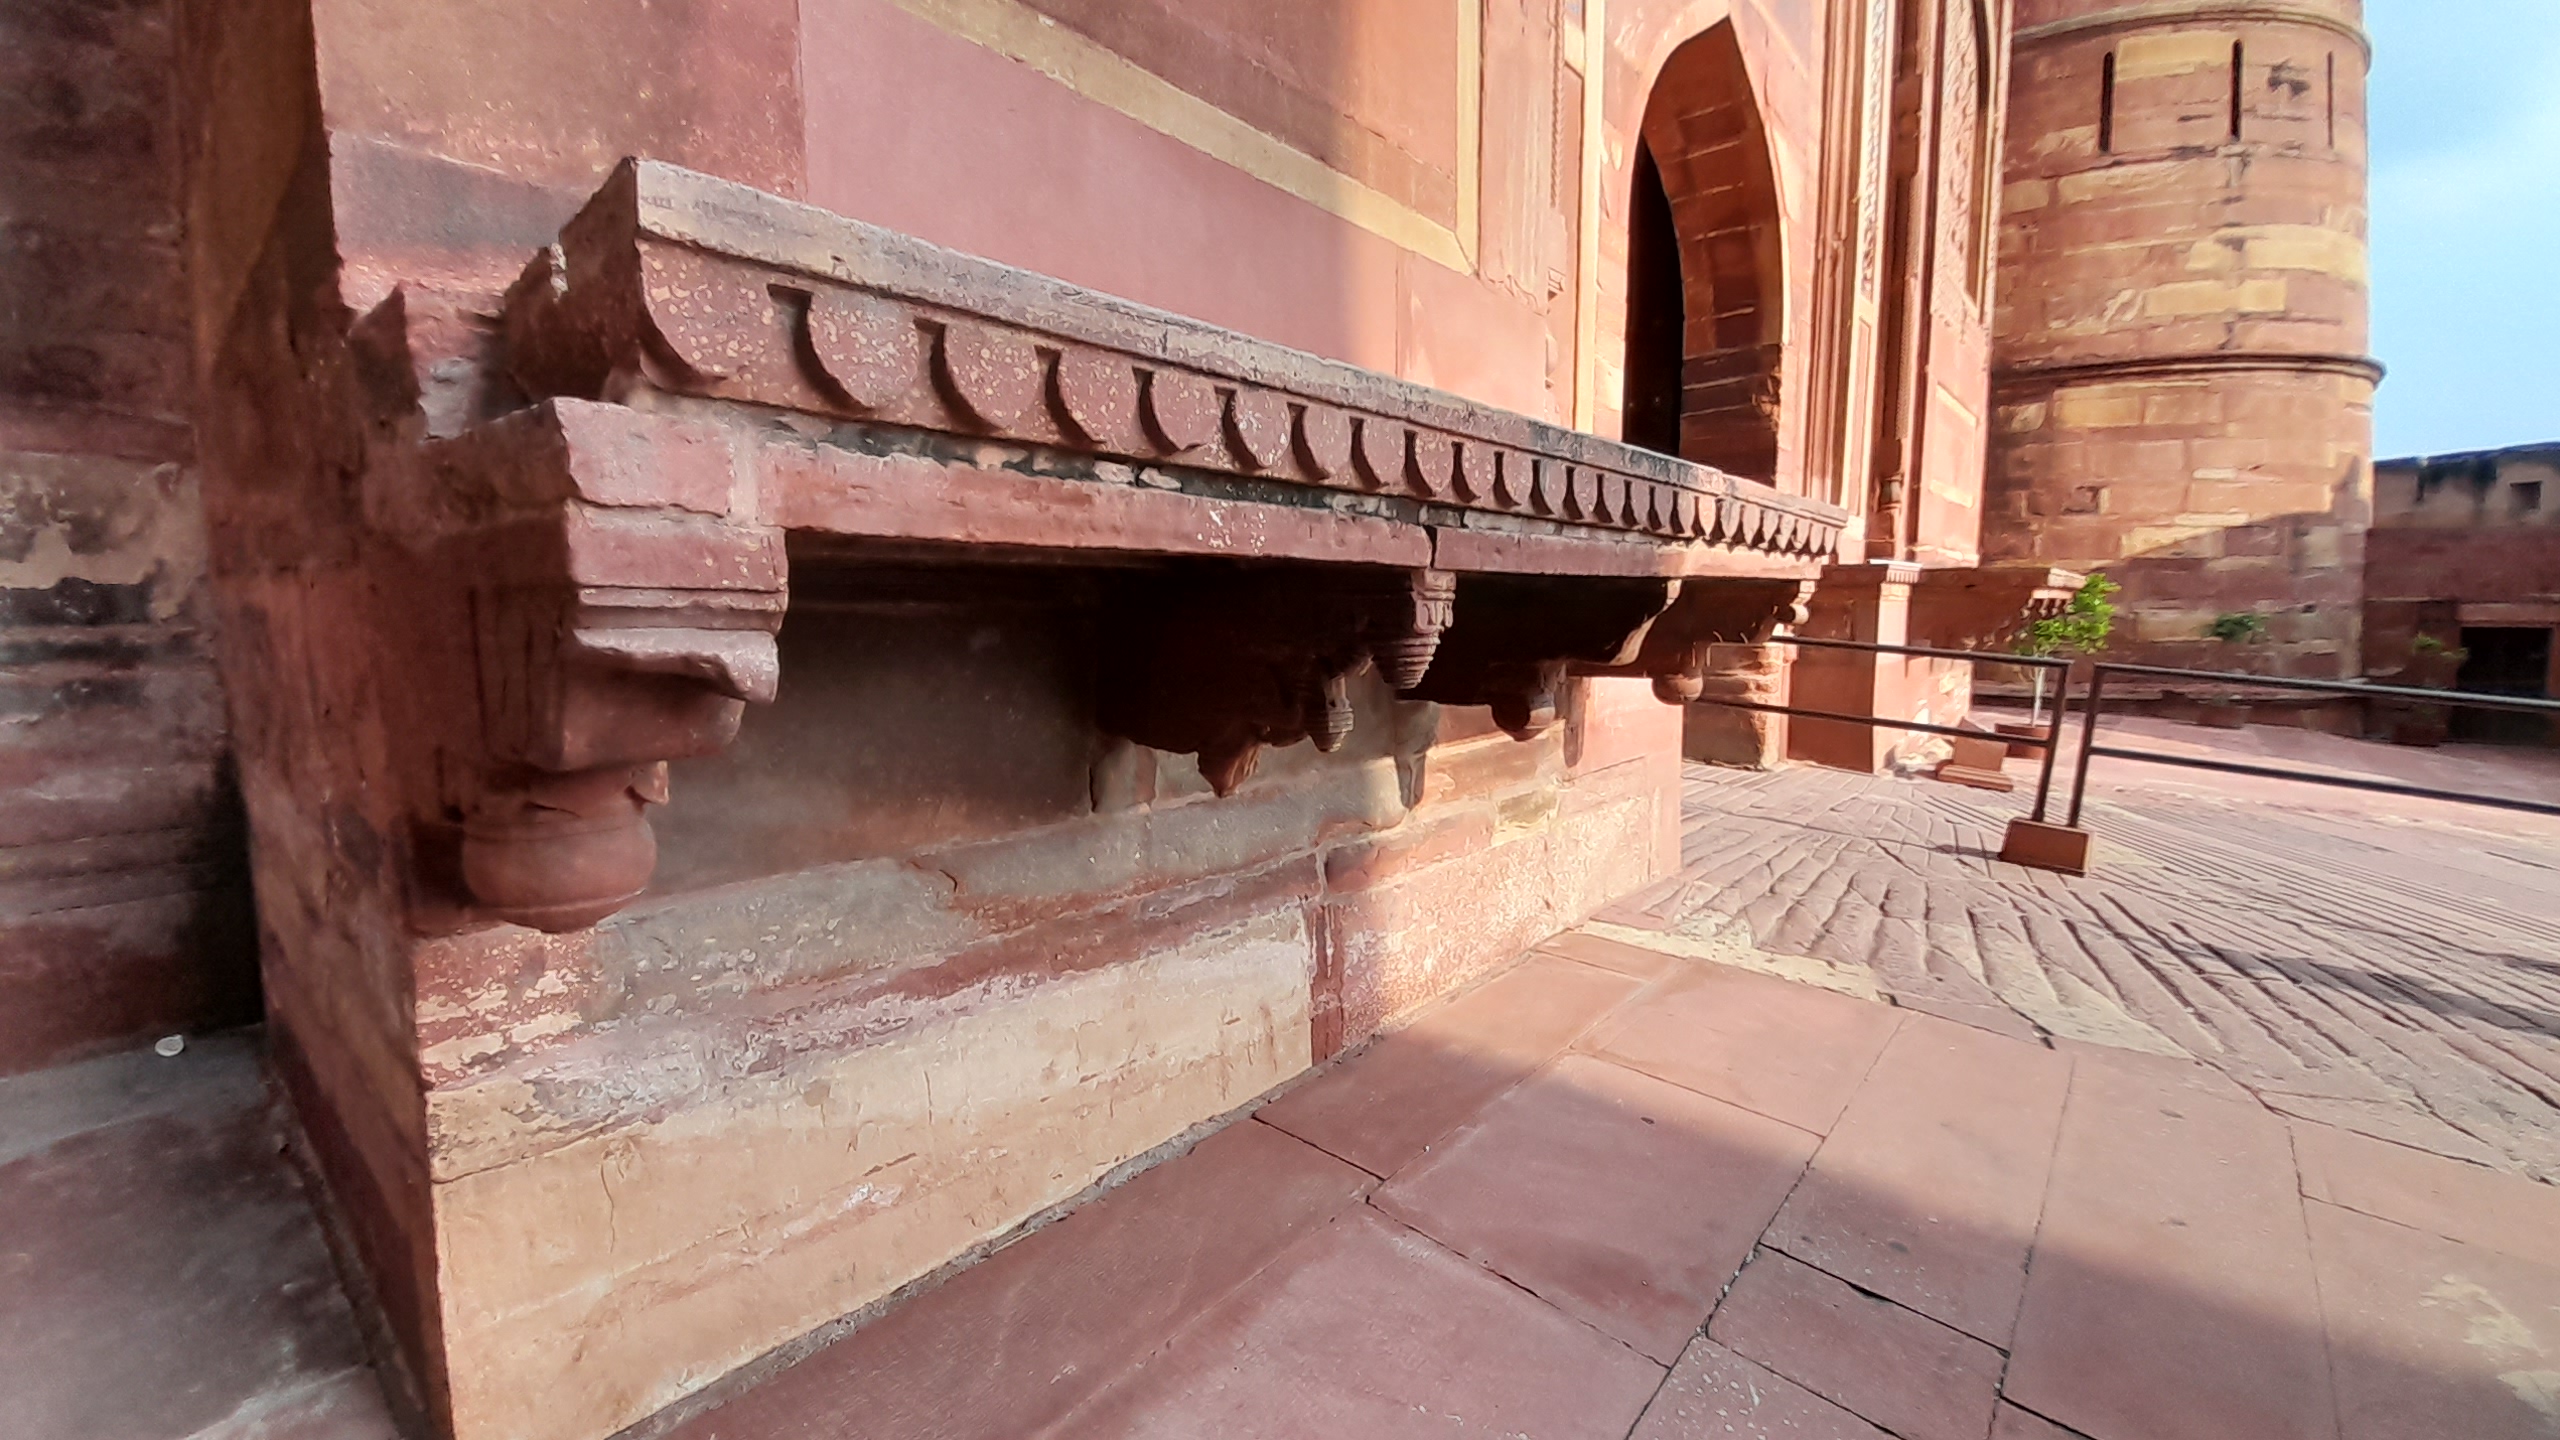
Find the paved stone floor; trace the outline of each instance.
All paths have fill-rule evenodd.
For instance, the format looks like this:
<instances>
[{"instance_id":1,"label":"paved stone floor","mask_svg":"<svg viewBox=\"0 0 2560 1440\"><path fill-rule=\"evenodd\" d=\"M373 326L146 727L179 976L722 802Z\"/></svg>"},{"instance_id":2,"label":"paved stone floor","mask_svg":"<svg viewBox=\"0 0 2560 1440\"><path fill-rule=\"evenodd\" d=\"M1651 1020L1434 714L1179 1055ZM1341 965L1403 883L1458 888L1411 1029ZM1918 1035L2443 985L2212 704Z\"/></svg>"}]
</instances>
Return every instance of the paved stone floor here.
<instances>
[{"instance_id":1,"label":"paved stone floor","mask_svg":"<svg viewBox=\"0 0 2560 1440\"><path fill-rule=\"evenodd\" d=\"M393 1440L393 1426L354 1330L353 1318L268 1104L253 1032L204 1038L170 1059L146 1051L0 1080L0 1437L30 1440Z\"/></svg>"},{"instance_id":2,"label":"paved stone floor","mask_svg":"<svg viewBox=\"0 0 2560 1440\"><path fill-rule=\"evenodd\" d=\"M2016 759L2013 796L1803 768L1759 774L1692 768L1686 807L1686 869L1680 881L1605 917L1692 950L2018 1034L2071 1038L2205 1060L2276 1110L2550 1180L2560 1178L2560 819L2126 762L2098 761L2086 822L2098 838L2093 875L2069 880L1996 863L2002 828L2032 797L2033 765ZM2479 748L2415 751L2284 730L2219 731L2134 719L2117 739L2150 748L2560 802L2560 753Z\"/></svg>"},{"instance_id":3,"label":"paved stone floor","mask_svg":"<svg viewBox=\"0 0 2560 1440\"><path fill-rule=\"evenodd\" d=\"M1916 1440L2406 1440L2560 1435L2560 1189L2270 1111L2210 1066L2122 1049L2026 1039L1584 932L1574 933L1226 1129L670 1432L687 1440L933 1437L1833 1437Z\"/></svg>"},{"instance_id":4,"label":"paved stone floor","mask_svg":"<svg viewBox=\"0 0 2560 1440\"><path fill-rule=\"evenodd\" d=\"M785 1368L632 1435L697 1440L902 1440L906 1437L1898 1437L1902 1440L2378 1440L2560 1436L2560 1189L2550 1186L2560 981L2560 843L2550 822L2125 770L2102 772L2100 874L2067 882L1986 859L2018 798L1810 771L1692 775L1688 869L1211 1135ZM391 1428L259 1086L250 1038L0 1081L0 1434L12 1440L382 1440ZM2380 754L2315 737L2148 730L2154 740L2423 777L2435 767L2523 790L2560 780L2531 759Z\"/></svg>"}]
</instances>

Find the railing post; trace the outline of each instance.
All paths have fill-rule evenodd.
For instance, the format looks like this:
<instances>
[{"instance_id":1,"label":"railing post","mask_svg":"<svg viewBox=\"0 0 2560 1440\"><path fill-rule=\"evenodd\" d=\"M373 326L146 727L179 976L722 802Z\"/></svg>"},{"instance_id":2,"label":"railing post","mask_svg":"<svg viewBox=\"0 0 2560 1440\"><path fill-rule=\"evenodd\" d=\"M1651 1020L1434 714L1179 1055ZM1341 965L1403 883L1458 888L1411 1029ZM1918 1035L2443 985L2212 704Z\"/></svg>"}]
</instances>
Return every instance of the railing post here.
<instances>
[{"instance_id":1,"label":"railing post","mask_svg":"<svg viewBox=\"0 0 2560 1440\"><path fill-rule=\"evenodd\" d=\"M2031 818L2039 824L2046 823L2057 756L2070 712L2071 673L2067 660L2060 668L2060 679L2053 717L2045 736L2040 760L2037 787Z\"/></svg>"},{"instance_id":2,"label":"railing post","mask_svg":"<svg viewBox=\"0 0 2560 1440\"><path fill-rule=\"evenodd\" d=\"M2073 829L2080 826L2087 782L2094 749L2094 737L2103 704L2103 693L2108 666L2093 662L2091 683L2084 710L2080 752L2077 758L2070 804L2065 824Z\"/></svg>"}]
</instances>

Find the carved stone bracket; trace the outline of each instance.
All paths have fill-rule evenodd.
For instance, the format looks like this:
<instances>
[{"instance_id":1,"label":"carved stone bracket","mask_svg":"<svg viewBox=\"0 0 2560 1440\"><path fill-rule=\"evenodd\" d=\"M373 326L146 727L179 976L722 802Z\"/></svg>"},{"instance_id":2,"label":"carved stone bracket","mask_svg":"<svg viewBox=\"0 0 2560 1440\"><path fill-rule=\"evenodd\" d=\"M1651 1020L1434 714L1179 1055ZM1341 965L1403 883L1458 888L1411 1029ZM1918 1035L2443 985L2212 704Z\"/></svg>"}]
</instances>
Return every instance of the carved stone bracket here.
<instances>
[{"instance_id":1,"label":"carved stone bracket","mask_svg":"<svg viewBox=\"0 0 2560 1440\"><path fill-rule=\"evenodd\" d=\"M1113 599L1104 646L1098 716L1105 730L1155 749L1197 755L1203 777L1224 797L1250 778L1263 747L1310 741L1330 753L1350 734L1354 722L1347 683L1364 664L1374 663L1391 688L1409 690L1427 671L1451 618L1455 579L1439 570L1375 571L1319 567L1252 569L1198 567L1127 580Z\"/></svg>"},{"instance_id":2,"label":"carved stone bracket","mask_svg":"<svg viewBox=\"0 0 2560 1440\"><path fill-rule=\"evenodd\" d=\"M1677 705L1693 701L1703 695L1711 648L1717 645L1753 645L1765 643L1783 628L1802 625L1814 584L1811 580L1705 577L1683 581L1676 597L1645 632L1639 651L1630 663L1611 666L1576 666L1578 674L1649 677L1658 700Z\"/></svg>"},{"instance_id":3,"label":"carved stone bracket","mask_svg":"<svg viewBox=\"0 0 2560 1440\"><path fill-rule=\"evenodd\" d=\"M1972 650L2007 650L2035 622L2063 612L2085 577L2071 571L2040 566L1987 566L1975 568L1922 570L1912 590L1909 627L1912 644L1938 648Z\"/></svg>"},{"instance_id":4,"label":"carved stone bracket","mask_svg":"<svg viewBox=\"0 0 2560 1440\"><path fill-rule=\"evenodd\" d=\"M1681 582L1668 579L1468 575L1458 579L1455 618L1426 677L1407 697L1446 704L1490 706L1497 725L1518 739L1534 738L1556 723L1563 684L1573 670L1608 673L1637 659L1648 629L1677 595Z\"/></svg>"},{"instance_id":5,"label":"carved stone bracket","mask_svg":"<svg viewBox=\"0 0 2560 1440\"><path fill-rule=\"evenodd\" d=\"M470 620L469 673L477 699L476 724L455 724L465 762L448 781L447 806L461 814L460 872L473 904L487 915L552 931L587 926L645 890L656 858L645 807L667 800L666 761L713 753L734 739L745 705L772 700L779 680L774 636L784 611L785 574L780 532L713 514L717 496L666 454L631 451L626 417L595 409L532 412L427 450L453 511L481 507L483 522L447 533L434 544L438 572L457 577Z\"/></svg>"}]
</instances>

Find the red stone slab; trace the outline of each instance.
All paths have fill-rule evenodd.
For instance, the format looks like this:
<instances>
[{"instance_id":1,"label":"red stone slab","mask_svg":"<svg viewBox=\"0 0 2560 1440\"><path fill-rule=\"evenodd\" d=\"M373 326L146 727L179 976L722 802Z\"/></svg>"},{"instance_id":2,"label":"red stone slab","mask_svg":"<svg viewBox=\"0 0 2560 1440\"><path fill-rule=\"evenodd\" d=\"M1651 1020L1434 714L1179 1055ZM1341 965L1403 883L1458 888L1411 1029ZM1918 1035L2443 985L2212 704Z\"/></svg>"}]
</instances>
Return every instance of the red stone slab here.
<instances>
[{"instance_id":1,"label":"red stone slab","mask_svg":"<svg viewBox=\"0 0 2560 1440\"><path fill-rule=\"evenodd\" d=\"M1061 1440L1230 1440L1439 1436L1514 1440L1614 1440L1625 1435L1663 1378L1660 1367L1364 1206L1311 1237L1058 1431Z\"/></svg>"},{"instance_id":2,"label":"red stone slab","mask_svg":"<svg viewBox=\"0 0 2560 1440\"><path fill-rule=\"evenodd\" d=\"M1567 931L1552 937L1536 948L1543 952L1557 955L1599 968L1641 979L1657 978L1681 964L1683 957L1579 931Z\"/></svg>"},{"instance_id":3,"label":"red stone slab","mask_svg":"<svg viewBox=\"0 0 2560 1440\"><path fill-rule=\"evenodd\" d=\"M1639 987L1632 979L1552 957L1534 956L1510 971L1437 1008L1344 1063L1263 1107L1258 1118L1381 1176L1390 1176L1496 1096L1542 1065Z\"/></svg>"},{"instance_id":4,"label":"red stone slab","mask_svg":"<svg viewBox=\"0 0 2560 1440\"><path fill-rule=\"evenodd\" d=\"M1839 1116L1901 1018L1892 1008L1724 966L1699 965L1610 1018L1578 1047L1657 1077L1817 1133L1826 1133Z\"/></svg>"},{"instance_id":5,"label":"red stone slab","mask_svg":"<svg viewBox=\"0 0 2560 1440\"><path fill-rule=\"evenodd\" d=\"M1371 1177L1269 1127L1247 1122L1213 1134L1199 1145L893 1309L860 1330L676 1429L675 1440L812 1435L1009 1440L1054 1422L1167 1341L1179 1328L1361 1197Z\"/></svg>"},{"instance_id":6,"label":"red stone slab","mask_svg":"<svg viewBox=\"0 0 2560 1440\"><path fill-rule=\"evenodd\" d=\"M0 1165L0 1436L164 1440L215 1434L392 1438L395 1433L319 1227L267 1113L250 1047L219 1040L172 1059L118 1057L0 1084L0 1135L54 1132Z\"/></svg>"},{"instance_id":7,"label":"red stone slab","mask_svg":"<svg viewBox=\"0 0 2560 1440\"><path fill-rule=\"evenodd\" d=\"M1890 1440L1884 1432L1795 1384L1703 1338L1693 1341L1648 1409L1630 1440Z\"/></svg>"},{"instance_id":8,"label":"red stone slab","mask_svg":"<svg viewBox=\"0 0 2560 1440\"><path fill-rule=\"evenodd\" d=\"M1912 1016L1898 1029L1768 1232L1767 1242L1817 1267L1997 1346L2010 1342L2072 1064L2052 1051L1926 1016Z\"/></svg>"},{"instance_id":9,"label":"red stone slab","mask_svg":"<svg viewBox=\"0 0 2560 1440\"><path fill-rule=\"evenodd\" d=\"M1677 1361L1813 1153L1813 1135L1588 1056L1569 1055L1492 1103L1377 1194L1377 1207L1665 1365Z\"/></svg>"},{"instance_id":10,"label":"red stone slab","mask_svg":"<svg viewBox=\"0 0 2560 1440\"><path fill-rule=\"evenodd\" d=\"M2330 1205L2309 1203L2308 1218L2328 1322L2342 1440L2544 1440L2560 1433L2560 1268L2521 1260Z\"/></svg>"},{"instance_id":11,"label":"red stone slab","mask_svg":"<svg viewBox=\"0 0 2560 1440\"><path fill-rule=\"evenodd\" d=\"M1997 1409L1989 1440L2083 1440L2070 1432L2032 1413L2004 1402Z\"/></svg>"},{"instance_id":12,"label":"red stone slab","mask_svg":"<svg viewBox=\"0 0 2560 1440\"><path fill-rule=\"evenodd\" d=\"M2005 1393L2025 1408L2103 1440L2307 1440L2332 1434L2333 1416L2319 1310L2288 1137L2281 1122L2260 1108L2230 1101L2159 1066L2115 1062L2103 1051L2078 1052L2045 1211L2022 1305Z\"/></svg>"},{"instance_id":13,"label":"red stone slab","mask_svg":"<svg viewBox=\"0 0 2560 1440\"><path fill-rule=\"evenodd\" d=\"M1710 1338L1906 1440L1983 1440L1991 1423L2001 1378L2002 1356L1991 1346L1775 1252L1763 1250L1742 1273L1716 1312Z\"/></svg>"},{"instance_id":14,"label":"red stone slab","mask_svg":"<svg viewBox=\"0 0 2560 1440\"><path fill-rule=\"evenodd\" d=\"M2548 1266L2560 1267L2560 1188L2326 1126L2298 1123L2292 1127L2304 1196Z\"/></svg>"}]
</instances>

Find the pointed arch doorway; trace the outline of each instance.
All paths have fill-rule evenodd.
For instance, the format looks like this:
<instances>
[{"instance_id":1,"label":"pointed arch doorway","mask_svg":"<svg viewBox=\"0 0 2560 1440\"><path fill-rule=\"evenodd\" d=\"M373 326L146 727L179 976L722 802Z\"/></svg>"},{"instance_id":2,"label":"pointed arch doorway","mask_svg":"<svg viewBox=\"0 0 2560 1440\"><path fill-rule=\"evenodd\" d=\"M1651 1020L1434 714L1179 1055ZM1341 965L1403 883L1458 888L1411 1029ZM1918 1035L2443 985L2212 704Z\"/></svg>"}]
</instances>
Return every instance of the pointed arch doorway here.
<instances>
[{"instance_id":1,"label":"pointed arch doorway","mask_svg":"<svg viewBox=\"0 0 2560 1440\"><path fill-rule=\"evenodd\" d=\"M1731 22L1720 22L1676 48L1660 71L1648 100L1630 182L1624 428L1628 442L1764 481L1777 479L1784 311L1783 251L1778 199L1767 133Z\"/></svg>"}]
</instances>

